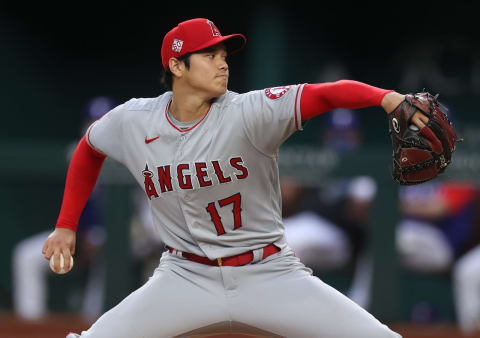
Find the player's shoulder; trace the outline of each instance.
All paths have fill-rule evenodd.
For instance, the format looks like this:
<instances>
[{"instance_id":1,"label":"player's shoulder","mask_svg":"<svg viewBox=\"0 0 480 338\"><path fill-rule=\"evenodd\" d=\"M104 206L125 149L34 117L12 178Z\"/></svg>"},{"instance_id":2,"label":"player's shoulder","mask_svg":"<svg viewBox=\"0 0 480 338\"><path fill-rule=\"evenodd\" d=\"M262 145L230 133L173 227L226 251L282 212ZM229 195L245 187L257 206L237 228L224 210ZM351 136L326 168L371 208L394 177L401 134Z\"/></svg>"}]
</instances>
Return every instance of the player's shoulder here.
<instances>
[{"instance_id":1,"label":"player's shoulder","mask_svg":"<svg viewBox=\"0 0 480 338\"><path fill-rule=\"evenodd\" d=\"M159 96L151 98L133 98L123 104L123 111L153 111L157 109L161 106L166 105L172 96L172 92L166 92Z\"/></svg>"},{"instance_id":2,"label":"player's shoulder","mask_svg":"<svg viewBox=\"0 0 480 338\"><path fill-rule=\"evenodd\" d=\"M251 91L243 93L240 93L232 91L227 91L217 102L224 106L224 107L231 106L240 105L251 98L253 94L254 95L259 94L257 93L262 91L260 90L254 90L256 91Z\"/></svg>"},{"instance_id":3,"label":"player's shoulder","mask_svg":"<svg viewBox=\"0 0 480 338\"><path fill-rule=\"evenodd\" d=\"M256 90L249 91L241 94L232 92L231 99L232 104L241 104L245 102L257 101L258 100L277 101L281 101L280 98L287 97L286 93L292 92L296 92L300 85L296 84L297 85L289 85L274 87L265 88Z\"/></svg>"},{"instance_id":4,"label":"player's shoulder","mask_svg":"<svg viewBox=\"0 0 480 338\"><path fill-rule=\"evenodd\" d=\"M233 91L227 90L226 92L215 100L215 103L219 105L224 106L228 105L232 102L235 97L239 95L239 94Z\"/></svg>"}]
</instances>

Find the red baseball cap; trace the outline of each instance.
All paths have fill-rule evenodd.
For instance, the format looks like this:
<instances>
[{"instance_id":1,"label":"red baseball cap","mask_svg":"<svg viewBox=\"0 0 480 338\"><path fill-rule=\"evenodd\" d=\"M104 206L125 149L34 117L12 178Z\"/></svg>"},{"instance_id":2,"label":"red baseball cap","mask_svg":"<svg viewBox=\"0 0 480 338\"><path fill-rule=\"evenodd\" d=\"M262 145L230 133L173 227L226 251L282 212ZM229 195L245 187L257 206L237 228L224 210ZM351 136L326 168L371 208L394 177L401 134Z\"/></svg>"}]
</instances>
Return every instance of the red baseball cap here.
<instances>
[{"instance_id":1,"label":"red baseball cap","mask_svg":"<svg viewBox=\"0 0 480 338\"><path fill-rule=\"evenodd\" d=\"M168 68L169 59L173 57L177 58L185 54L201 50L222 42L225 42L228 54L232 54L241 50L246 45L246 37L241 34L235 34L223 36L213 22L204 18L195 18L197 19L188 20L180 23L166 34L163 40L161 53L162 59L162 64L165 70Z\"/></svg>"}]
</instances>

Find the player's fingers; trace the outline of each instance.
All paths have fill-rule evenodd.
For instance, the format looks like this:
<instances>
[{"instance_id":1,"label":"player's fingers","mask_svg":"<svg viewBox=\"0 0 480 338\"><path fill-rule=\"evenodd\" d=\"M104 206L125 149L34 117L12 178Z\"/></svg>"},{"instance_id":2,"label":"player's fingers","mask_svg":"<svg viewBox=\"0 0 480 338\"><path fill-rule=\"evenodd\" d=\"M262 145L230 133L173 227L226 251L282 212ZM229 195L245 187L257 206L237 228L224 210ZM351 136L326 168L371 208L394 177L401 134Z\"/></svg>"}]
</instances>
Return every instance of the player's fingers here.
<instances>
[{"instance_id":1,"label":"player's fingers","mask_svg":"<svg viewBox=\"0 0 480 338\"><path fill-rule=\"evenodd\" d=\"M42 247L42 251L41 251L43 255L45 255L48 247L47 240L46 240L43 245Z\"/></svg>"},{"instance_id":2,"label":"player's fingers","mask_svg":"<svg viewBox=\"0 0 480 338\"><path fill-rule=\"evenodd\" d=\"M419 117L421 121L422 120L425 124L428 123L429 119L427 116L422 113L419 113Z\"/></svg>"},{"instance_id":3,"label":"player's fingers","mask_svg":"<svg viewBox=\"0 0 480 338\"><path fill-rule=\"evenodd\" d=\"M429 119L426 115L424 115L421 111L417 110L415 114L412 116L411 123L412 123L418 127L419 129L423 129L421 128L425 127L426 123L428 123Z\"/></svg>"},{"instance_id":4,"label":"player's fingers","mask_svg":"<svg viewBox=\"0 0 480 338\"><path fill-rule=\"evenodd\" d=\"M55 249L53 254L54 260L54 265L53 263L54 269L54 271L58 273L59 271L60 273L60 251L59 249Z\"/></svg>"},{"instance_id":5,"label":"player's fingers","mask_svg":"<svg viewBox=\"0 0 480 338\"><path fill-rule=\"evenodd\" d=\"M54 238L54 232L52 232L46 239L42 248L42 252L48 261L54 252L55 243Z\"/></svg>"},{"instance_id":6,"label":"player's fingers","mask_svg":"<svg viewBox=\"0 0 480 338\"><path fill-rule=\"evenodd\" d=\"M64 260L64 269L65 271L69 271L70 269L70 261L71 257L70 250L69 248L66 248L62 250L62 252Z\"/></svg>"},{"instance_id":7,"label":"player's fingers","mask_svg":"<svg viewBox=\"0 0 480 338\"><path fill-rule=\"evenodd\" d=\"M50 258L52 255L54 251L52 247L49 243L45 243L43 249L42 248L42 252L44 255L45 259L50 260Z\"/></svg>"},{"instance_id":8,"label":"player's fingers","mask_svg":"<svg viewBox=\"0 0 480 338\"><path fill-rule=\"evenodd\" d=\"M75 253L76 244L75 237L70 245L69 250L70 248L71 255L74 255Z\"/></svg>"}]
</instances>

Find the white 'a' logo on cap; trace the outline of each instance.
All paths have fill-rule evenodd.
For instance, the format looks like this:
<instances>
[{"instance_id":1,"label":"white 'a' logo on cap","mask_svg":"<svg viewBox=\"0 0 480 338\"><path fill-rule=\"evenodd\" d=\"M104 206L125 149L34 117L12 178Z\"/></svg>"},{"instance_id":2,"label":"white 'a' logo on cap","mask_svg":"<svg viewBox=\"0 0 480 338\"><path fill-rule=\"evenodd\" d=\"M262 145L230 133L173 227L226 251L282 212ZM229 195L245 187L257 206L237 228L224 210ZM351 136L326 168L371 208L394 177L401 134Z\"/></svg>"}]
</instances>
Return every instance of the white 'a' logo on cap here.
<instances>
[{"instance_id":1,"label":"white 'a' logo on cap","mask_svg":"<svg viewBox=\"0 0 480 338\"><path fill-rule=\"evenodd\" d=\"M215 36L221 36L220 32L219 31L216 27L212 21L208 20L206 22L210 27L212 31L212 35Z\"/></svg>"}]
</instances>

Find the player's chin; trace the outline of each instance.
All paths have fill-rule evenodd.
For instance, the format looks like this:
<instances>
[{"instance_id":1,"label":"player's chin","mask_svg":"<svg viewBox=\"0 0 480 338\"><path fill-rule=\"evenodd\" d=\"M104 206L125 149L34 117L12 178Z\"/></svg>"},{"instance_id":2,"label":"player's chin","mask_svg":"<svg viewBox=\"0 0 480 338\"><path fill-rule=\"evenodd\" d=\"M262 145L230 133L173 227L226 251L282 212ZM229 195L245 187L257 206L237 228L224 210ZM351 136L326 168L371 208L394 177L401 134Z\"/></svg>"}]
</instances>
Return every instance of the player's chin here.
<instances>
[{"instance_id":1,"label":"player's chin","mask_svg":"<svg viewBox=\"0 0 480 338\"><path fill-rule=\"evenodd\" d=\"M213 90L215 94L214 96L217 97L224 94L227 90L227 83L223 83L225 84L219 84L216 86L215 86L214 90Z\"/></svg>"},{"instance_id":2,"label":"player's chin","mask_svg":"<svg viewBox=\"0 0 480 338\"><path fill-rule=\"evenodd\" d=\"M225 87L225 89L228 85L228 76L217 76L215 79L215 83L219 86Z\"/></svg>"}]
</instances>

